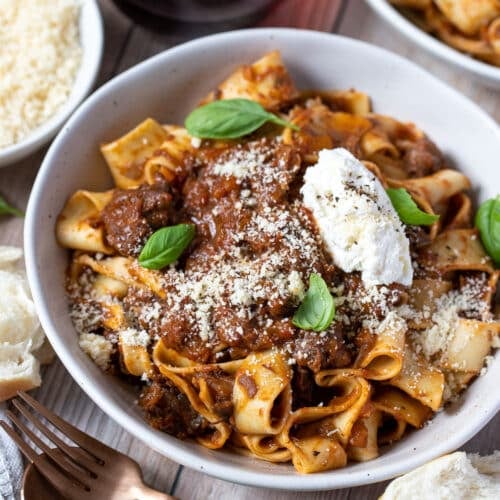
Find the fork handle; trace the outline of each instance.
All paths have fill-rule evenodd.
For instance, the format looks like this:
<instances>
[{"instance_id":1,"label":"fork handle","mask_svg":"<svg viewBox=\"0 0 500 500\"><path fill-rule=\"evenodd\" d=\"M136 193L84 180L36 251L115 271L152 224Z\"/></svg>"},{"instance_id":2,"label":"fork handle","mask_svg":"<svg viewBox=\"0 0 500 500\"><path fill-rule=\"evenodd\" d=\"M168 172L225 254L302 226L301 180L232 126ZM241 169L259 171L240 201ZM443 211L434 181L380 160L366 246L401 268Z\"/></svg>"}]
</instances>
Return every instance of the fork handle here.
<instances>
[{"instance_id":1,"label":"fork handle","mask_svg":"<svg viewBox=\"0 0 500 500\"><path fill-rule=\"evenodd\" d=\"M137 499L146 500L177 500L176 498L168 494L160 492L149 487L145 485L141 485L134 488L133 494L135 494Z\"/></svg>"}]
</instances>

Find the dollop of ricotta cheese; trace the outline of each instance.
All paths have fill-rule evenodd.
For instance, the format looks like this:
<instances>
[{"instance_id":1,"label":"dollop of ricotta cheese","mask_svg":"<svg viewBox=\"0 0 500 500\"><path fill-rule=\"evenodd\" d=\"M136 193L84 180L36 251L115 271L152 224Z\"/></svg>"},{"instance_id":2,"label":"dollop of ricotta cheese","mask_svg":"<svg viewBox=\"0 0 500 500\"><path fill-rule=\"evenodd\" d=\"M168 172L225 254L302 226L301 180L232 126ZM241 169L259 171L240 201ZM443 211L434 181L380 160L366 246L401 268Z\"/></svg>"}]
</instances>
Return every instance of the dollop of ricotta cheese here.
<instances>
[{"instance_id":1,"label":"dollop of ricotta cheese","mask_svg":"<svg viewBox=\"0 0 500 500\"><path fill-rule=\"evenodd\" d=\"M344 148L320 151L318 163L306 169L301 192L305 206L311 211L320 231L321 236L336 265L346 272L360 271L365 285L370 286L381 284L399 283L408 286L412 283L413 271L409 248L409 241L405 234L404 227L381 183L363 164Z\"/></svg>"}]
</instances>

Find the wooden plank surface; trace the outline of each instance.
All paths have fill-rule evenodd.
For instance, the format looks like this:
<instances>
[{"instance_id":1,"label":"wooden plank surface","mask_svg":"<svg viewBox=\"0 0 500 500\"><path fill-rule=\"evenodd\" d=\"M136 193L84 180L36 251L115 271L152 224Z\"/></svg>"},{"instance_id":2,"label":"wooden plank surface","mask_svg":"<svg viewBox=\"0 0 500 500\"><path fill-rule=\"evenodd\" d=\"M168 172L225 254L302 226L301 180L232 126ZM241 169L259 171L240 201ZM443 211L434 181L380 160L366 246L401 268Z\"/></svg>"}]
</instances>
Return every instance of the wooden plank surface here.
<instances>
[{"instance_id":1,"label":"wooden plank surface","mask_svg":"<svg viewBox=\"0 0 500 500\"><path fill-rule=\"evenodd\" d=\"M174 494L183 500L226 499L310 499L315 500L338 499L375 499L382 493L386 483L330 492L302 493L279 492L241 486L215 479L176 464L149 449L106 416L82 391L58 361L44 370L43 386L34 394L41 402L81 428L137 460L143 469L145 480L153 487ZM361 0L335 2L335 9L328 4L329 0L286 0L278 8L288 10L290 15L286 23L273 11L266 22L278 25L289 24L305 26L303 18L293 17L290 13L301 6L309 17L307 26L325 30L325 23L332 23L337 13L341 15L333 25L339 33L368 41L402 54L423 66L474 100L500 123L500 105L499 92L488 89L464 77L457 71L432 58L390 29L369 10ZM104 83L116 74L165 49L199 35L210 32L210 28L191 27L165 23L165 30L153 31L133 23L108 0L100 0L106 28L105 55L97 85ZM31 186L45 152L42 150L22 162L0 170L0 193L19 208L25 209ZM500 447L500 416L497 417L465 446L466 450L487 454ZM22 220L3 216L0 220L0 244L22 245ZM314 3L316 8L309 7Z\"/></svg>"}]
</instances>

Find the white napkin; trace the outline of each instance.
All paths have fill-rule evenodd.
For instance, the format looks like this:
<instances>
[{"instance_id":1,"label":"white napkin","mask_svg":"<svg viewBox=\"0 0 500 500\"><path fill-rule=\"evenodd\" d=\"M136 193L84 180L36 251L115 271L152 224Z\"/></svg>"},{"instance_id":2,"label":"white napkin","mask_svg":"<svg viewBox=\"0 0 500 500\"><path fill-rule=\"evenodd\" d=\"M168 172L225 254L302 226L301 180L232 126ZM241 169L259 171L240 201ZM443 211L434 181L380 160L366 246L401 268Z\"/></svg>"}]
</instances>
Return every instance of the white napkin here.
<instances>
[{"instance_id":1,"label":"white napkin","mask_svg":"<svg viewBox=\"0 0 500 500\"><path fill-rule=\"evenodd\" d=\"M15 444L5 432L0 427L0 500L17 500L21 487L21 483L23 471L23 464L21 456ZM5 404L0 403L0 420L7 420L5 413Z\"/></svg>"}]
</instances>

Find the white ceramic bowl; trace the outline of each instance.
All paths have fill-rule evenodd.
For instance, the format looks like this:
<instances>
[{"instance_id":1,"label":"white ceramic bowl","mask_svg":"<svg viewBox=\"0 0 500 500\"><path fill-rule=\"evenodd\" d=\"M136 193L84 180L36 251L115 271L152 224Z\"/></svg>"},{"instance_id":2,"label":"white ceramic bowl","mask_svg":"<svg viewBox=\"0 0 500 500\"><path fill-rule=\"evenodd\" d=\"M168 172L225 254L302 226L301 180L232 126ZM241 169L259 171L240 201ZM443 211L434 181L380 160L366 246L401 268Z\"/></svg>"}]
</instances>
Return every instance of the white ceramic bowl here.
<instances>
[{"instance_id":1,"label":"white ceramic bowl","mask_svg":"<svg viewBox=\"0 0 500 500\"><path fill-rule=\"evenodd\" d=\"M92 88L99 70L103 48L103 25L101 15L96 0L83 0L79 19L80 41L82 48L82 60L71 92L68 99L56 113L48 120L35 129L18 143L0 149L0 167L6 166L20 160L34 152L56 135L64 123L75 109L88 94Z\"/></svg>"},{"instance_id":2,"label":"white ceramic bowl","mask_svg":"<svg viewBox=\"0 0 500 500\"><path fill-rule=\"evenodd\" d=\"M375 110L406 120L414 120L434 139L455 164L471 177L482 198L495 195L499 184L499 173L492 164L500 155L500 132L496 124L473 103L415 65L389 52L352 39L309 31L286 29L260 29L238 31L206 37L171 49L140 64L107 83L82 104L53 143L43 162L30 198L25 225L25 247L28 276L41 322L58 355L73 377L95 402L124 428L153 448L181 464L230 481L270 488L301 490L316 490L348 487L384 480L405 472L437 456L457 448L479 431L494 415L499 407L500 358L491 364L487 374L474 382L458 404L438 414L432 423L385 450L379 458L365 463L354 463L343 469L309 475L298 475L290 465L277 465L240 456L228 451L211 451L189 441L182 441L150 428L143 420L140 409L134 404L135 395L113 378L102 373L80 349L68 312L64 288L64 274L68 261L68 252L57 245L54 236L54 223L67 197L79 188L103 190L111 186L111 178L98 149L99 144L120 136L149 115L165 123L180 123L201 97L239 65L253 61L267 51L279 49L298 87L319 89L356 87L372 96Z\"/></svg>"},{"instance_id":3,"label":"white ceramic bowl","mask_svg":"<svg viewBox=\"0 0 500 500\"><path fill-rule=\"evenodd\" d=\"M386 0L365 0L373 9L374 11L401 33L430 53L452 65L459 69L463 70L476 79L491 87L500 88L500 67L496 67L471 57L453 48L436 38L430 35L408 20L402 15Z\"/></svg>"}]
</instances>

